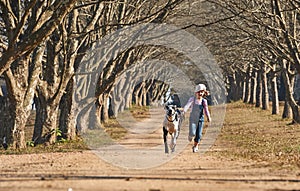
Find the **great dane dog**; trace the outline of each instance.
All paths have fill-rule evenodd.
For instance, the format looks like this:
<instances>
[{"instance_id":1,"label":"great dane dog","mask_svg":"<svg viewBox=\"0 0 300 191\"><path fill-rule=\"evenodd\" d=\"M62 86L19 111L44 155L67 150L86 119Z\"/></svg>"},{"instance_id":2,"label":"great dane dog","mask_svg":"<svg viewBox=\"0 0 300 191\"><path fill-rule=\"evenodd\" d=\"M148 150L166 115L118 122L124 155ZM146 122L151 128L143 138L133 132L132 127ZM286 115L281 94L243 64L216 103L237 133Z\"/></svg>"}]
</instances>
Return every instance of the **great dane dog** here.
<instances>
[{"instance_id":1,"label":"great dane dog","mask_svg":"<svg viewBox=\"0 0 300 191\"><path fill-rule=\"evenodd\" d=\"M163 124L163 136L165 148L165 153L169 153L169 147L168 143L167 136L169 133L171 135L171 139L170 148L173 153L175 151L176 141L179 135L181 123L181 117L180 112L176 107L176 105L166 105L165 107L166 113L165 118Z\"/></svg>"}]
</instances>

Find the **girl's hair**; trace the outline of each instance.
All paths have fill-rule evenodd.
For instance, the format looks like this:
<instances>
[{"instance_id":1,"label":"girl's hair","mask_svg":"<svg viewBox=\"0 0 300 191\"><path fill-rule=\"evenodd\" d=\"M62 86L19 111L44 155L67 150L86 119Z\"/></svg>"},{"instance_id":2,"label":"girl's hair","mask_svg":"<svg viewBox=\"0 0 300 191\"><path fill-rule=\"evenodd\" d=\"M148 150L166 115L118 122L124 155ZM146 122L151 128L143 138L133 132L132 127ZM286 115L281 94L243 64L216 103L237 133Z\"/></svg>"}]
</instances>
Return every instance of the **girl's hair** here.
<instances>
[{"instance_id":1,"label":"girl's hair","mask_svg":"<svg viewBox=\"0 0 300 191\"><path fill-rule=\"evenodd\" d=\"M208 93L210 92L205 90L203 97L205 97L211 94Z\"/></svg>"},{"instance_id":2,"label":"girl's hair","mask_svg":"<svg viewBox=\"0 0 300 191\"><path fill-rule=\"evenodd\" d=\"M209 91L205 90L201 90L204 91L203 97L207 97L209 94L210 96ZM195 93L197 93L196 91Z\"/></svg>"}]
</instances>

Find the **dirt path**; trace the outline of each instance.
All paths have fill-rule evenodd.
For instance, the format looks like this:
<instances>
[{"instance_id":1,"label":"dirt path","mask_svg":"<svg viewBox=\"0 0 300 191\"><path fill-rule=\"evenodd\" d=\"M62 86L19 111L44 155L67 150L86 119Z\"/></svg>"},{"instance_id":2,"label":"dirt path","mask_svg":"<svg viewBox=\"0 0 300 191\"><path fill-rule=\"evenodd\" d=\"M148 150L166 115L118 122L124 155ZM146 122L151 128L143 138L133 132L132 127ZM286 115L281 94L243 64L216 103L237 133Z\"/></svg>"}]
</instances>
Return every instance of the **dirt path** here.
<instances>
[{"instance_id":1,"label":"dirt path","mask_svg":"<svg viewBox=\"0 0 300 191\"><path fill-rule=\"evenodd\" d=\"M241 190L266 190L270 191L291 190L300 190L300 171L284 169L280 170L270 167L267 163L226 158L218 155L219 151L226 148L223 143L217 141L213 147L206 154L191 153L191 144L184 142L186 139L183 132L181 142L183 142L182 149L178 149L177 153L171 155L165 155L162 148L160 130L157 130L147 134L143 139L140 134L136 132L128 135L121 143L125 145L127 149L132 149L129 153L133 154L133 150L137 150L151 146L157 148L152 153L154 159L161 158L167 158L165 162L157 167L135 170L131 168L120 168L104 161L93 152L89 151L62 153L29 154L21 155L0 155L0 191L21 190L28 190L33 191L37 190L58 191L107 190L118 190L122 191L129 190L147 191L182 190L220 190L224 191ZM121 161L126 162L127 154L115 152L114 156L121 155ZM141 142L146 144L140 144L136 144Z\"/></svg>"}]
</instances>

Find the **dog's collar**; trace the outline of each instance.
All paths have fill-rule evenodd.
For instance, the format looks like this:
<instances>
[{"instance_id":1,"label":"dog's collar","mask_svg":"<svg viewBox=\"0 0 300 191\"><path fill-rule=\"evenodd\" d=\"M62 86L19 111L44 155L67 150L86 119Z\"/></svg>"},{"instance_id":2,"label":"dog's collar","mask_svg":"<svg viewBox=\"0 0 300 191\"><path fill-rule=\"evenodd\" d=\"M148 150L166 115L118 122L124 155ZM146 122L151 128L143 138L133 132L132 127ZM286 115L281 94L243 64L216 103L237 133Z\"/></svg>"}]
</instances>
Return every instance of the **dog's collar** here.
<instances>
[{"instance_id":1,"label":"dog's collar","mask_svg":"<svg viewBox=\"0 0 300 191\"><path fill-rule=\"evenodd\" d=\"M169 120L168 116L166 116L166 118L169 122L173 122L178 120L178 118L177 113L173 113L175 114L172 114L172 116L175 115L175 118L173 120Z\"/></svg>"}]
</instances>

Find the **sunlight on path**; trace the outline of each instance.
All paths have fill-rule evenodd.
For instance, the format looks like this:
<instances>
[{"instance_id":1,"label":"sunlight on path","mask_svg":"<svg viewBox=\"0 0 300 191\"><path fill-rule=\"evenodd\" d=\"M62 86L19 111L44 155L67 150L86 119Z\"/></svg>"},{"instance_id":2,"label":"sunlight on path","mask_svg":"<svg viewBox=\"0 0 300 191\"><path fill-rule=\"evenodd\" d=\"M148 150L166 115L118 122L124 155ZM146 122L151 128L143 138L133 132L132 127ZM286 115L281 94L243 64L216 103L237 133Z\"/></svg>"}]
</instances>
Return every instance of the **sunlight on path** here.
<instances>
[{"instance_id":1,"label":"sunlight on path","mask_svg":"<svg viewBox=\"0 0 300 191\"><path fill-rule=\"evenodd\" d=\"M121 140L112 145L111 145L94 150L100 157L106 161L122 167L129 168L149 168L157 166L170 160L183 150L189 142L187 141L188 129L186 121L183 125L181 129L180 135L177 142L176 151L170 154L164 154L164 146L162 132L162 124L165 116L165 112L163 107L154 107L149 109L150 117L142 121L138 121L133 118L130 112L124 112L116 118L121 125L128 130L128 134ZM170 137L167 138L170 140Z\"/></svg>"},{"instance_id":2,"label":"sunlight on path","mask_svg":"<svg viewBox=\"0 0 300 191\"><path fill-rule=\"evenodd\" d=\"M162 125L165 117L165 112L163 106L159 107L152 107L149 109L150 117L142 120L138 120L134 118L129 110L120 113L116 119L121 126L127 130L127 134L121 140L114 140L110 138L110 136L101 130L93 130L94 134L90 134L90 137L86 138L91 149L103 160L114 165L125 168L139 169L150 168L158 166L169 161L182 152L186 148L189 143L187 138L188 136L188 120L189 116L188 112L182 125L179 137L178 136L175 152L167 154L163 151L165 151L163 139ZM219 105L210 107L212 119L213 119L211 123L206 122L205 129L200 145L198 154L202 155L212 147L222 127L225 113L225 105ZM168 144L172 138L168 135Z\"/></svg>"}]
</instances>

